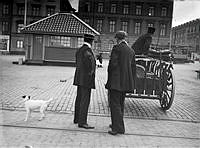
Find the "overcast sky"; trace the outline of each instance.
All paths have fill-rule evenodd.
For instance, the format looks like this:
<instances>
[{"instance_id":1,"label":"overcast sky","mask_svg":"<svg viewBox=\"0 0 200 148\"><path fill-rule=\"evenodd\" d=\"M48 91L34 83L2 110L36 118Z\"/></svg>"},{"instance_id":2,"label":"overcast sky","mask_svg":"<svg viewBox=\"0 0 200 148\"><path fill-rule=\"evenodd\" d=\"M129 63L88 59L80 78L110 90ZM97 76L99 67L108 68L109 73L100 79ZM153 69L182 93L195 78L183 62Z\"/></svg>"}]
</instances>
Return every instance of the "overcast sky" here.
<instances>
[{"instance_id":1,"label":"overcast sky","mask_svg":"<svg viewBox=\"0 0 200 148\"><path fill-rule=\"evenodd\" d=\"M182 24L195 19L200 18L200 0L175 0L174 3L173 17L172 22L172 27ZM72 5L72 7L76 9L77 11L78 9L78 0L69 0Z\"/></svg>"},{"instance_id":2,"label":"overcast sky","mask_svg":"<svg viewBox=\"0 0 200 148\"><path fill-rule=\"evenodd\" d=\"M173 18L172 23L172 27L182 24L195 19L200 18L200 0L175 0L174 3Z\"/></svg>"}]
</instances>

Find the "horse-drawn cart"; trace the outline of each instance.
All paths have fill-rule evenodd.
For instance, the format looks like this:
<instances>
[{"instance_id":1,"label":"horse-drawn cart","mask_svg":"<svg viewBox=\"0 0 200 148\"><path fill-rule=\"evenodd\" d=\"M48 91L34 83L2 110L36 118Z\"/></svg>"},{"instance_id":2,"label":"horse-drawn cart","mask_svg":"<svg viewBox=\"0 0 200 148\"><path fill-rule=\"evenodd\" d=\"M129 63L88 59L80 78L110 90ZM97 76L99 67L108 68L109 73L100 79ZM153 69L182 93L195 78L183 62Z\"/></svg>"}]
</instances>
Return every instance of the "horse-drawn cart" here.
<instances>
[{"instance_id":1,"label":"horse-drawn cart","mask_svg":"<svg viewBox=\"0 0 200 148\"><path fill-rule=\"evenodd\" d=\"M153 51L155 52L150 52L150 56L136 56L136 75L135 88L133 92L126 93L126 97L133 98L154 99L159 100L160 102L161 108L164 110L168 110L171 106L173 102L175 91L175 83L173 71L173 64L171 61L171 54L169 51L161 52L157 52Z\"/></svg>"}]
</instances>

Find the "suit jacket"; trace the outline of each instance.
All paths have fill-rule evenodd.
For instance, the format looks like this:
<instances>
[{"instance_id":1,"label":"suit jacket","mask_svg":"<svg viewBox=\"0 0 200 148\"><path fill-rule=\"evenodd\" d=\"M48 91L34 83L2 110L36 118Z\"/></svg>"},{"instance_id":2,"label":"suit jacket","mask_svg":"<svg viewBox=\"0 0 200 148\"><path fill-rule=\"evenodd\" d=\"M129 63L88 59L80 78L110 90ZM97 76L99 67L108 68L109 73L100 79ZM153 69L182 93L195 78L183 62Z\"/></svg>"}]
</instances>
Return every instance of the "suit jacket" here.
<instances>
[{"instance_id":1,"label":"suit jacket","mask_svg":"<svg viewBox=\"0 0 200 148\"><path fill-rule=\"evenodd\" d=\"M108 79L105 87L108 89L112 89L125 92L129 92L134 90L134 83L136 72L135 54L133 50L133 49L130 48L125 41L122 41L120 44L116 45L114 45L112 50L108 68Z\"/></svg>"},{"instance_id":2,"label":"suit jacket","mask_svg":"<svg viewBox=\"0 0 200 148\"><path fill-rule=\"evenodd\" d=\"M87 87L87 88L91 88L95 89L95 79L96 61L94 55L91 48L88 47L88 45L84 44L82 47L77 50L76 55L76 69L74 79L73 85Z\"/></svg>"},{"instance_id":3,"label":"suit jacket","mask_svg":"<svg viewBox=\"0 0 200 148\"><path fill-rule=\"evenodd\" d=\"M144 54L147 55L149 51L149 48L151 44L152 40L152 36L148 33L146 34L145 34L139 37L132 46L132 47L134 50L136 55L140 54Z\"/></svg>"}]
</instances>

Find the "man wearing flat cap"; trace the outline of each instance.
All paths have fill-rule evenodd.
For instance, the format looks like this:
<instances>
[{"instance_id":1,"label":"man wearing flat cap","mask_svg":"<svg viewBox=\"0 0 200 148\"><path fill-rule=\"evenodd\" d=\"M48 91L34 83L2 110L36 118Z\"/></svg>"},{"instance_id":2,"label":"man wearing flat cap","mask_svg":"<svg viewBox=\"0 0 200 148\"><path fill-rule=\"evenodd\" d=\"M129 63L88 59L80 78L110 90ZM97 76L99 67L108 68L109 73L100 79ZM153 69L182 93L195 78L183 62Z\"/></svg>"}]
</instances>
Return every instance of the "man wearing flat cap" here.
<instances>
[{"instance_id":1,"label":"man wearing flat cap","mask_svg":"<svg viewBox=\"0 0 200 148\"><path fill-rule=\"evenodd\" d=\"M94 55L91 48L94 38L94 36L90 34L85 34L84 37L84 44L77 50L76 55L76 68L73 85L76 85L77 87L77 94L75 104L74 123L74 124L78 124L78 127L81 128L89 129L93 129L94 127L88 125L87 120L88 108L90 103L91 89L95 89L95 79L96 61Z\"/></svg>"},{"instance_id":2,"label":"man wearing flat cap","mask_svg":"<svg viewBox=\"0 0 200 148\"><path fill-rule=\"evenodd\" d=\"M155 30L156 29L152 27L148 27L148 29L147 33L139 37L132 46L132 49L134 49L136 55L142 55L140 54L148 55L150 46L152 42L152 35L154 34Z\"/></svg>"},{"instance_id":3,"label":"man wearing flat cap","mask_svg":"<svg viewBox=\"0 0 200 148\"><path fill-rule=\"evenodd\" d=\"M134 52L129 46L125 39L127 37L127 33L123 31L118 31L115 36L115 38L117 42L117 44L113 46L111 53L111 56L109 61L108 70L108 79L105 87L108 89L110 98L109 97L109 102L111 113L111 120L112 124L110 126L112 130L107 132L112 135L123 134L125 133L125 130L123 118L124 106L125 94L126 92L130 92L134 90L134 82L136 70L135 58L135 54Z\"/></svg>"}]
</instances>

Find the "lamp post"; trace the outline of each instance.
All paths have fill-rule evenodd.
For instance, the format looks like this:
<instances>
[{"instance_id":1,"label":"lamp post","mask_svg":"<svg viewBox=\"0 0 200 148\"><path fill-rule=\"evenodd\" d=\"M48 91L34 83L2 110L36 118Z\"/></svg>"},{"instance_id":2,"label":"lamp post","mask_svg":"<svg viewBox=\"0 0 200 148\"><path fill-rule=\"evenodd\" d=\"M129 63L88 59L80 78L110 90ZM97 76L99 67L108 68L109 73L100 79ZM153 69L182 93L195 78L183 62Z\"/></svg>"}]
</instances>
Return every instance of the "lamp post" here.
<instances>
[{"instance_id":1,"label":"lamp post","mask_svg":"<svg viewBox=\"0 0 200 148\"><path fill-rule=\"evenodd\" d=\"M26 26L27 13L27 0L25 0L25 4L24 17L24 26Z\"/></svg>"},{"instance_id":2,"label":"lamp post","mask_svg":"<svg viewBox=\"0 0 200 148\"><path fill-rule=\"evenodd\" d=\"M197 35L196 38L196 53L199 53L199 35Z\"/></svg>"}]
</instances>

